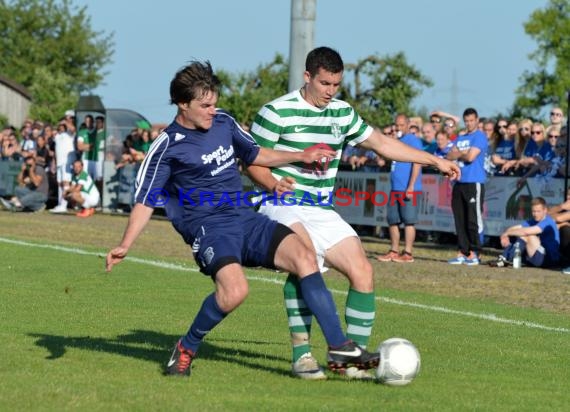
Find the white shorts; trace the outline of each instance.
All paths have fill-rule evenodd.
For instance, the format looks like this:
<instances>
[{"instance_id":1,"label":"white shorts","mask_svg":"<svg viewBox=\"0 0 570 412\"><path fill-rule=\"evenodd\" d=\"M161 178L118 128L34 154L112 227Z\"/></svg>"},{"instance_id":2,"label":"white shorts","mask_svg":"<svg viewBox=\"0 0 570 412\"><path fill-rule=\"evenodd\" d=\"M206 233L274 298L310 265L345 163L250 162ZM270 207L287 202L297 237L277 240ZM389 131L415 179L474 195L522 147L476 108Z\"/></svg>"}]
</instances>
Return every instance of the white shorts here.
<instances>
[{"instance_id":1,"label":"white shorts","mask_svg":"<svg viewBox=\"0 0 570 412\"><path fill-rule=\"evenodd\" d=\"M82 192L81 195L83 199L82 207L87 208L94 208L98 206L100 196L97 190L89 194Z\"/></svg>"},{"instance_id":2,"label":"white shorts","mask_svg":"<svg viewBox=\"0 0 570 412\"><path fill-rule=\"evenodd\" d=\"M324 264L326 251L344 239L350 237L357 237L357 234L351 226L341 218L341 217L336 211L310 206L291 206L266 204L260 207L259 212L280 223L289 226L295 223L302 223L309 234L317 254L317 259L320 270L324 272L327 268Z\"/></svg>"},{"instance_id":3,"label":"white shorts","mask_svg":"<svg viewBox=\"0 0 570 412\"><path fill-rule=\"evenodd\" d=\"M68 163L63 163L65 164L57 165L56 172L56 178L58 183L66 181L67 182L71 182L72 176L72 166Z\"/></svg>"}]
</instances>

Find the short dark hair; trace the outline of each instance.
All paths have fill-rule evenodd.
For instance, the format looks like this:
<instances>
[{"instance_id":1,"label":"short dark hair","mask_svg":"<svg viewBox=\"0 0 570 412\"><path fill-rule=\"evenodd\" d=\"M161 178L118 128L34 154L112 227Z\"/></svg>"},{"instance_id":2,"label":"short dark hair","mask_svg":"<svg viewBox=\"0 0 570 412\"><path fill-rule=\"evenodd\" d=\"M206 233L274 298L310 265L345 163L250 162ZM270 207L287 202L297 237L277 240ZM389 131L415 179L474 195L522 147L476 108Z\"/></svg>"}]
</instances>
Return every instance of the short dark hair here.
<instances>
[{"instance_id":1,"label":"short dark hair","mask_svg":"<svg viewBox=\"0 0 570 412\"><path fill-rule=\"evenodd\" d=\"M463 113L463 117L465 117L471 115L475 115L476 118L478 118L478 114L475 108L470 107L466 109L465 109Z\"/></svg>"},{"instance_id":2,"label":"short dark hair","mask_svg":"<svg viewBox=\"0 0 570 412\"><path fill-rule=\"evenodd\" d=\"M344 71L344 66L343 61L339 53L331 48L327 47L318 47L309 52L306 59L305 70L312 76L317 75L320 68L321 68L330 73L339 73Z\"/></svg>"},{"instance_id":3,"label":"short dark hair","mask_svg":"<svg viewBox=\"0 0 570 412\"><path fill-rule=\"evenodd\" d=\"M218 93L220 86L220 80L214 73L211 65L209 61L202 62L196 61L192 61L191 63L180 70L176 73L170 84L170 96L172 104L185 103L202 97L208 92Z\"/></svg>"}]
</instances>

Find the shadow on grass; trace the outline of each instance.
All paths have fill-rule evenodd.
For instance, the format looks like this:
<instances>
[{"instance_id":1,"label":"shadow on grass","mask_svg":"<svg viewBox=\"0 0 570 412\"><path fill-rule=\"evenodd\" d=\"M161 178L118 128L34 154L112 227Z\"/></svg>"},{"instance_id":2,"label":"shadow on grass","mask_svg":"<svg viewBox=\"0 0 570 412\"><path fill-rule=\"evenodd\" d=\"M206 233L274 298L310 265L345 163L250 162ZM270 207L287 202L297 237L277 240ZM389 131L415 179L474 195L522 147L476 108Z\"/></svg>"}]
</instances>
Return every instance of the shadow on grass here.
<instances>
[{"instance_id":1,"label":"shadow on grass","mask_svg":"<svg viewBox=\"0 0 570 412\"><path fill-rule=\"evenodd\" d=\"M52 361L63 357L69 348L109 353L157 363L163 371L175 342L179 339L180 335L172 335L144 330L134 330L127 334L120 335L115 338L104 338L88 336L66 336L31 333L27 334L36 339L35 344L48 350L50 354L45 358ZM287 345L281 342L221 339L210 339L201 344L197 357L199 364L202 359L229 362L253 369L263 370L280 375L289 375L289 358L269 355L263 350L263 346L270 345ZM267 366L267 360L285 362L285 368ZM241 349L242 344L254 347L259 346L259 351Z\"/></svg>"}]
</instances>

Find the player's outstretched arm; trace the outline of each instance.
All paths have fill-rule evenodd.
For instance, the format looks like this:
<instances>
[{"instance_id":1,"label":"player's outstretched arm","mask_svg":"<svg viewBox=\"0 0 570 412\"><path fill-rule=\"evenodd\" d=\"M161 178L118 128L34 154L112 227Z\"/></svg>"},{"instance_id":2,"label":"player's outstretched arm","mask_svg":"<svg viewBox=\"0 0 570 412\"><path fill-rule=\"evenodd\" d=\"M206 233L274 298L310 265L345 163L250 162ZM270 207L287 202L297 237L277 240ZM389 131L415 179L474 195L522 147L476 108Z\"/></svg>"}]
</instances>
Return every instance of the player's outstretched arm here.
<instances>
[{"instance_id":1,"label":"player's outstretched arm","mask_svg":"<svg viewBox=\"0 0 570 412\"><path fill-rule=\"evenodd\" d=\"M150 219L154 210L152 207L149 207L140 203L137 203L131 212L128 223L123 235L120 245L108 252L106 259L106 271L111 271L113 266L121 262L126 256L130 247L138 237Z\"/></svg>"},{"instance_id":2,"label":"player's outstretched arm","mask_svg":"<svg viewBox=\"0 0 570 412\"><path fill-rule=\"evenodd\" d=\"M459 179L460 175L460 169L455 163L446 159L442 159L424 151L416 149L396 139L390 138L375 130L374 130L368 138L362 142L358 144L358 146L375 151L379 155L385 158L398 161L416 163L433 166L440 170L440 172L447 176L452 180Z\"/></svg>"},{"instance_id":3,"label":"player's outstretched arm","mask_svg":"<svg viewBox=\"0 0 570 412\"><path fill-rule=\"evenodd\" d=\"M275 150L262 147L252 164L257 165L270 167L283 165L288 163L297 162L311 163L320 161L324 158L333 159L336 155L336 151L325 149L320 149L298 152Z\"/></svg>"}]
</instances>

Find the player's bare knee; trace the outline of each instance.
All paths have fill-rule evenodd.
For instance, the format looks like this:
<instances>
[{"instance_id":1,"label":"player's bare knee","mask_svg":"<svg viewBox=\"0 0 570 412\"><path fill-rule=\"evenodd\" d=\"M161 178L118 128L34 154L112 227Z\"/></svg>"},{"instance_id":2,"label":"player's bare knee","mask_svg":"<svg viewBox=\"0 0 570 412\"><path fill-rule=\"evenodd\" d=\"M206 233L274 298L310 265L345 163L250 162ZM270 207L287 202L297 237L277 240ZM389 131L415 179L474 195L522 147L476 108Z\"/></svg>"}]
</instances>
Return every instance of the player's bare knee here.
<instances>
[{"instance_id":1,"label":"player's bare knee","mask_svg":"<svg viewBox=\"0 0 570 412\"><path fill-rule=\"evenodd\" d=\"M217 294L217 302L220 307L224 312L228 313L232 311L237 308L240 304L244 302L248 295L249 291L248 284L246 283L236 283L233 288L227 289L219 290Z\"/></svg>"},{"instance_id":2,"label":"player's bare knee","mask_svg":"<svg viewBox=\"0 0 570 412\"><path fill-rule=\"evenodd\" d=\"M352 288L360 292L367 293L374 291L374 280L373 278L374 274L373 267L367 259L362 259L364 260L356 262L351 266L346 275L350 282Z\"/></svg>"},{"instance_id":3,"label":"player's bare knee","mask_svg":"<svg viewBox=\"0 0 570 412\"><path fill-rule=\"evenodd\" d=\"M294 271L301 277L318 271L318 266L316 257L314 252L313 252L308 248L303 246L303 247L298 249L295 255L293 260L295 267Z\"/></svg>"}]
</instances>

